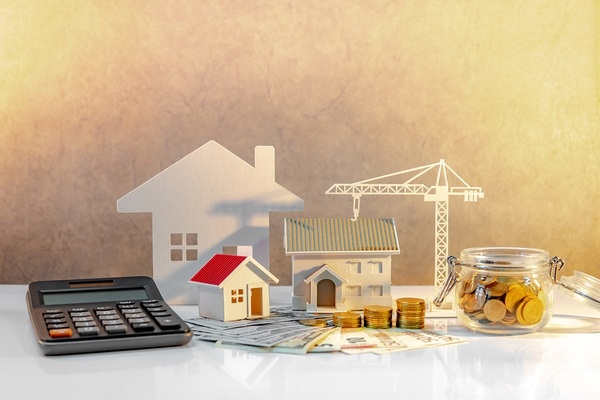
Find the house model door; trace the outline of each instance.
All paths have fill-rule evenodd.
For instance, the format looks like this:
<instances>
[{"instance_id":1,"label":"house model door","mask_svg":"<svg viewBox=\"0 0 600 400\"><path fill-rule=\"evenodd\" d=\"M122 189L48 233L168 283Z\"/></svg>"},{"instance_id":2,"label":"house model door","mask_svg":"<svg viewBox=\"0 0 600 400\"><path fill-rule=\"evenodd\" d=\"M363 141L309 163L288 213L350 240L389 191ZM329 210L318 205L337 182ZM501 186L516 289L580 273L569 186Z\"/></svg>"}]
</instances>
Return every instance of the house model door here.
<instances>
[{"instance_id":1,"label":"house model door","mask_svg":"<svg viewBox=\"0 0 600 400\"><path fill-rule=\"evenodd\" d=\"M335 307L336 288L335 284L332 280L328 279L324 279L319 281L317 285L317 307Z\"/></svg>"},{"instance_id":2,"label":"house model door","mask_svg":"<svg viewBox=\"0 0 600 400\"><path fill-rule=\"evenodd\" d=\"M248 318L259 318L264 316L264 305L263 290L263 286L257 285L248 285L248 289L247 291L249 298L247 303L248 305Z\"/></svg>"}]
</instances>

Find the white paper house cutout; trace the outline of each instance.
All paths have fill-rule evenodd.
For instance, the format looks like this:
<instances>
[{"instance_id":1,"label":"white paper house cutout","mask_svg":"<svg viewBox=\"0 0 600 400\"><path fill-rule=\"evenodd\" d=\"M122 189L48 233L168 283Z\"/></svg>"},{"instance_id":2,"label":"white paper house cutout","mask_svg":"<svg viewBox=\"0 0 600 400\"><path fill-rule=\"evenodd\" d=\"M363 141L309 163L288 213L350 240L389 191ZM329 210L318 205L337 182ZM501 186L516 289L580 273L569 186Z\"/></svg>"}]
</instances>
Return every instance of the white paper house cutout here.
<instances>
[{"instance_id":1,"label":"white paper house cutout","mask_svg":"<svg viewBox=\"0 0 600 400\"><path fill-rule=\"evenodd\" d=\"M292 308L296 310L305 310L315 312L326 312L363 309L365 305L382 305L393 306L391 294L391 256L400 253L396 229L394 220L389 218L363 219L356 220L333 218L285 218L284 246L287 254L292 257Z\"/></svg>"},{"instance_id":2,"label":"white paper house cutout","mask_svg":"<svg viewBox=\"0 0 600 400\"><path fill-rule=\"evenodd\" d=\"M216 254L188 281L198 285L198 293L199 315L223 321L231 321L249 318L262 318L270 315L269 282L277 283L279 280L250 256L244 256L225 254Z\"/></svg>"},{"instance_id":3,"label":"white paper house cutout","mask_svg":"<svg viewBox=\"0 0 600 400\"><path fill-rule=\"evenodd\" d=\"M261 265L269 267L269 211L302 211L303 200L275 182L275 167L274 148L270 146L256 146L255 151L255 167L251 166L215 141L210 141L147 181L117 201L117 211L123 213L152 213L153 275L164 298L171 304L197 304L196 289L187 283L190 277L215 254L219 253L224 245L252 246L254 257Z\"/></svg>"}]
</instances>

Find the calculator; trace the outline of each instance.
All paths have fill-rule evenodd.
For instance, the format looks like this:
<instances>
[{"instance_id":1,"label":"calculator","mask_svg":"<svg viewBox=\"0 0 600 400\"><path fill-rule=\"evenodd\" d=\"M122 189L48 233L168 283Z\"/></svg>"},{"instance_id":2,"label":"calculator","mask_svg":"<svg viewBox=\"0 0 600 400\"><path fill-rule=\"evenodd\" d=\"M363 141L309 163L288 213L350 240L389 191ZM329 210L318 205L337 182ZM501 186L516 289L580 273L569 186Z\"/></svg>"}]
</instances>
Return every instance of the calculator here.
<instances>
[{"instance_id":1,"label":"calculator","mask_svg":"<svg viewBox=\"0 0 600 400\"><path fill-rule=\"evenodd\" d=\"M148 276L134 276L93 279L42 281L29 283L26 299L29 315L39 344L45 355L56 355L185 345L192 339L192 332L185 322L175 313L163 299L154 281Z\"/></svg>"}]
</instances>

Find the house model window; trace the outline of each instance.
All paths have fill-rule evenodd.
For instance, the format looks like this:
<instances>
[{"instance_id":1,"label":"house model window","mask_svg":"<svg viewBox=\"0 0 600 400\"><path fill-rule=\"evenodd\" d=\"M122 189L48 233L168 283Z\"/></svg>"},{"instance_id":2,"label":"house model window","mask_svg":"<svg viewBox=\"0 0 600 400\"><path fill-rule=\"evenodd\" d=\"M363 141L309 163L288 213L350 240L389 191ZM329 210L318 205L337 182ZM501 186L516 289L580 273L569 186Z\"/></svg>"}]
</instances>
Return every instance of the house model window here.
<instances>
[{"instance_id":1,"label":"house model window","mask_svg":"<svg viewBox=\"0 0 600 400\"><path fill-rule=\"evenodd\" d=\"M236 290L231 290L231 303L243 303L244 299L244 290L242 289L238 289Z\"/></svg>"},{"instance_id":2,"label":"house model window","mask_svg":"<svg viewBox=\"0 0 600 400\"><path fill-rule=\"evenodd\" d=\"M350 273L360 274L361 272L361 263L359 262L355 262L351 261L349 262L350 268Z\"/></svg>"},{"instance_id":3,"label":"house model window","mask_svg":"<svg viewBox=\"0 0 600 400\"><path fill-rule=\"evenodd\" d=\"M383 286L381 285L372 285L372 296L377 297L383 296Z\"/></svg>"},{"instance_id":4,"label":"house model window","mask_svg":"<svg viewBox=\"0 0 600 400\"><path fill-rule=\"evenodd\" d=\"M194 261L198 260L198 233L171 233L170 237L171 253L171 261Z\"/></svg>"},{"instance_id":5,"label":"house model window","mask_svg":"<svg viewBox=\"0 0 600 400\"><path fill-rule=\"evenodd\" d=\"M382 274L383 272L383 263L381 262L371 261L372 267L372 273L378 274Z\"/></svg>"}]
</instances>

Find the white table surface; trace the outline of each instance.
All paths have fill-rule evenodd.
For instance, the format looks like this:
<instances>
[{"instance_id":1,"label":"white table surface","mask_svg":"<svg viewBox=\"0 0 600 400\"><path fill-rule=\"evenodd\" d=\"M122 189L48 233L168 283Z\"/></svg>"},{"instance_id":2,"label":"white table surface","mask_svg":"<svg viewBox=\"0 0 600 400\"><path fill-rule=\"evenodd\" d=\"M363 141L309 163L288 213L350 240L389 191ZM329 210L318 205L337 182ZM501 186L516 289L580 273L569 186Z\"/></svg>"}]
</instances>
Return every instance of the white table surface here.
<instances>
[{"instance_id":1,"label":"white table surface","mask_svg":"<svg viewBox=\"0 0 600 400\"><path fill-rule=\"evenodd\" d=\"M495 336L471 333L459 324L456 318L434 318L437 322L446 320L448 334L464 337L469 341L464 344L395 353L381 356L372 354L350 355L335 353L299 355L250 353L246 351L216 348L212 344L194 339L186 346L166 348L64 356L45 357L38 347L27 313L25 301L26 285L0 285L0 380L4 399L144 399L175 399L181 397L202 399L356 399L360 398L381 399L600 399L600 333L600 313L555 290L555 315L544 332L515 336ZM432 287L393 287L393 298L407 296L432 297ZM271 305L289 303L290 287L271 287ZM185 319L197 315L195 306L174 306L175 311ZM433 319L427 319L427 327L433 327Z\"/></svg>"}]
</instances>

